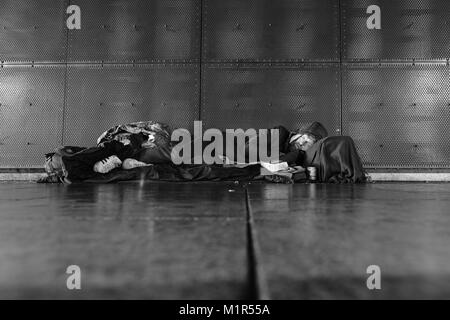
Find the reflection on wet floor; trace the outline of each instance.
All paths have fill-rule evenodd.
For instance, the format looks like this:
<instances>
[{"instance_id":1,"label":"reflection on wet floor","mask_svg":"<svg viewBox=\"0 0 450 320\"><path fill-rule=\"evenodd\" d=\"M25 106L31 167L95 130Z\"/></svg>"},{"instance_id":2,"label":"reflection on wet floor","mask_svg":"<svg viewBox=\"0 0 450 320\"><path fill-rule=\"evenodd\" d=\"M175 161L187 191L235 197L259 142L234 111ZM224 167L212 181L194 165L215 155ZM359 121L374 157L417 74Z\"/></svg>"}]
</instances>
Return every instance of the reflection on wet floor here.
<instances>
[{"instance_id":1,"label":"reflection on wet floor","mask_svg":"<svg viewBox=\"0 0 450 320\"><path fill-rule=\"evenodd\" d=\"M0 298L132 298L231 299L250 298L246 225L245 186L248 191L264 268L271 298L376 298L448 298L450 294L450 252L447 248L450 242L450 218L448 211L450 200L450 184L286 185L253 183L247 186L230 183L129 183L105 185L43 185L24 183L0 183ZM75 264L82 269L82 291L71 291L66 288L66 267ZM366 285L368 265L380 265L382 276L382 290L368 290Z\"/></svg>"},{"instance_id":2,"label":"reflection on wet floor","mask_svg":"<svg viewBox=\"0 0 450 320\"><path fill-rule=\"evenodd\" d=\"M246 271L245 212L244 202L240 201L243 191L232 184L211 185L165 184L146 184L142 188L136 183L109 185L74 185L0 184L0 297L5 298L163 298L245 298L247 293ZM66 267L73 264L79 265L82 271L82 290L78 292L66 290Z\"/></svg>"},{"instance_id":3,"label":"reflection on wet floor","mask_svg":"<svg viewBox=\"0 0 450 320\"><path fill-rule=\"evenodd\" d=\"M279 298L368 298L444 298L450 296L450 252L448 248L450 241L450 217L448 209L450 203L449 184L394 184L346 185L340 186L314 184L306 186L276 186L270 185L250 187L249 191L263 255L263 260L272 296ZM382 290L367 290L366 283L368 276L366 270L369 265L379 265L382 276Z\"/></svg>"}]
</instances>

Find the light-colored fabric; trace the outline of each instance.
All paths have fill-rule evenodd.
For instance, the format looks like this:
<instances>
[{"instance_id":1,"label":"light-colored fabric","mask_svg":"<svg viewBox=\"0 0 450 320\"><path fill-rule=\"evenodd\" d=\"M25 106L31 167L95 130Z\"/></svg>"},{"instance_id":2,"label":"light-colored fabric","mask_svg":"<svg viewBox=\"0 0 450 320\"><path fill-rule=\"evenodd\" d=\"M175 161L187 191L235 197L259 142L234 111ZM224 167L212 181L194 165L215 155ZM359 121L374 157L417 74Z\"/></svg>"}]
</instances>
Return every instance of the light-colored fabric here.
<instances>
[{"instance_id":1,"label":"light-colored fabric","mask_svg":"<svg viewBox=\"0 0 450 320\"><path fill-rule=\"evenodd\" d=\"M290 144L295 142L303 135L301 134L296 134L292 135L292 136L289 141Z\"/></svg>"},{"instance_id":2,"label":"light-colored fabric","mask_svg":"<svg viewBox=\"0 0 450 320\"><path fill-rule=\"evenodd\" d=\"M171 130L169 126L162 123L150 121L144 121L140 122L136 122L127 124L118 125L104 132L97 140L97 145L101 146L105 143L114 140L121 142L122 141L126 143L131 134L139 134L141 133L145 135L147 139L140 145L144 148L153 148L161 146L169 146L171 139Z\"/></svg>"}]
</instances>

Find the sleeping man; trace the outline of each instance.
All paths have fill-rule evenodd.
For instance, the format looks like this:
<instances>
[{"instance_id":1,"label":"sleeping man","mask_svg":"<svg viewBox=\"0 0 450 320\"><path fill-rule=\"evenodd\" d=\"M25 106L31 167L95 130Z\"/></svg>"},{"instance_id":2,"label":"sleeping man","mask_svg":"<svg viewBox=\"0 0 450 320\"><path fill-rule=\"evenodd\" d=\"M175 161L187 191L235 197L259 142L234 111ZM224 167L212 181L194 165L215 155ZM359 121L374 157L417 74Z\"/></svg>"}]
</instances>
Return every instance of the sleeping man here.
<instances>
[{"instance_id":1,"label":"sleeping man","mask_svg":"<svg viewBox=\"0 0 450 320\"><path fill-rule=\"evenodd\" d=\"M49 175L43 182L59 180L66 183L86 181L95 181L108 182L122 180L133 180L139 175L141 180L144 172L147 180L189 181L196 180L237 180L244 179L249 180L259 175L259 165L248 166L244 168L229 167L213 164L200 164L194 165L186 164L176 165L172 162L171 153L174 143L170 140L171 134L169 127L163 124L152 122L140 122L114 127L105 132L97 141L97 146L90 148L68 147L58 148L55 153L47 154L46 170ZM360 160L358 156L352 139L348 137L328 137L327 129L317 121L297 131L290 131L282 126L277 126L278 132L279 161L287 162L289 166L314 166L319 169L319 176L323 176L322 182L362 182L365 178ZM246 148L250 145L253 139L262 139L257 135L246 140ZM320 168L332 168L332 172L322 170ZM325 164L320 160L326 158L329 164ZM272 139L265 139L266 143L271 144Z\"/></svg>"}]
</instances>

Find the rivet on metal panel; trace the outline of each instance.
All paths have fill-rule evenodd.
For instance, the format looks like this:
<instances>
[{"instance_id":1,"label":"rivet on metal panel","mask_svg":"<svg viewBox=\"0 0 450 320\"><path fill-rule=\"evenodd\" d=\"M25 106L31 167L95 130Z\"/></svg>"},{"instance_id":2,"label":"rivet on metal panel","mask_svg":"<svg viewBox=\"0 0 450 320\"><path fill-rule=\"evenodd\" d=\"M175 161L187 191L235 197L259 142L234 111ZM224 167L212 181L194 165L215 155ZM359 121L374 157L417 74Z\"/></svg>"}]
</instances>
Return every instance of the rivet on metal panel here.
<instances>
[{"instance_id":1,"label":"rivet on metal panel","mask_svg":"<svg viewBox=\"0 0 450 320\"><path fill-rule=\"evenodd\" d=\"M240 106L240 104L239 103L235 103L234 107L237 108L241 107Z\"/></svg>"},{"instance_id":2,"label":"rivet on metal panel","mask_svg":"<svg viewBox=\"0 0 450 320\"><path fill-rule=\"evenodd\" d=\"M176 30L171 28L170 28L168 24L165 24L164 27L166 31L175 32L176 32Z\"/></svg>"},{"instance_id":3,"label":"rivet on metal panel","mask_svg":"<svg viewBox=\"0 0 450 320\"><path fill-rule=\"evenodd\" d=\"M403 30L410 29L414 24L414 22L412 22L410 23L403 28Z\"/></svg>"},{"instance_id":4,"label":"rivet on metal panel","mask_svg":"<svg viewBox=\"0 0 450 320\"><path fill-rule=\"evenodd\" d=\"M307 24L303 24L298 27L296 29L297 33L299 31L303 31L306 25Z\"/></svg>"},{"instance_id":5,"label":"rivet on metal panel","mask_svg":"<svg viewBox=\"0 0 450 320\"><path fill-rule=\"evenodd\" d=\"M233 28L234 31L238 30L242 30L241 24L239 23L237 23Z\"/></svg>"}]
</instances>

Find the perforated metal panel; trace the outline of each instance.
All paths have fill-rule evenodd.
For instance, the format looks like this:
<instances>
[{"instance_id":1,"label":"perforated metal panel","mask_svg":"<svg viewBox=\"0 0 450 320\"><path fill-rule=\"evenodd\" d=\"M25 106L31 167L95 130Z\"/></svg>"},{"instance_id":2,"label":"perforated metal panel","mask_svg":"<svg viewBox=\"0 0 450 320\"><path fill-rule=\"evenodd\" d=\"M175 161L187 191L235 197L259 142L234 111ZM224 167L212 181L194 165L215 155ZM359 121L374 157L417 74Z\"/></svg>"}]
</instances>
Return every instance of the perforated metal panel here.
<instances>
[{"instance_id":1,"label":"perforated metal panel","mask_svg":"<svg viewBox=\"0 0 450 320\"><path fill-rule=\"evenodd\" d=\"M42 166L44 159L44 154L53 150L61 144L62 130L62 120L64 97L64 67L58 66L42 66L38 67L22 66L5 66L0 69L0 167L19 167Z\"/></svg>"},{"instance_id":2,"label":"perforated metal panel","mask_svg":"<svg viewBox=\"0 0 450 320\"><path fill-rule=\"evenodd\" d=\"M343 133L354 138L361 156L367 166L424 167L450 167L450 133L448 129L450 122L450 98L449 69L446 65L394 66L390 65L374 66L360 64L347 67L344 74L343 117Z\"/></svg>"},{"instance_id":3,"label":"perforated metal panel","mask_svg":"<svg viewBox=\"0 0 450 320\"><path fill-rule=\"evenodd\" d=\"M302 65L285 64L279 65L230 64L228 65L207 65L202 72L203 78L202 117L205 127L211 127L223 129L230 128L268 128L281 124L290 129L296 129L307 123L314 121L320 121L326 126L331 134L340 129L340 96L338 66Z\"/></svg>"},{"instance_id":4,"label":"perforated metal panel","mask_svg":"<svg viewBox=\"0 0 450 320\"><path fill-rule=\"evenodd\" d=\"M338 1L330 0L204 0L203 16L204 26L203 42L204 60L215 62L226 60L272 60L276 61L301 60L339 60L339 14Z\"/></svg>"},{"instance_id":5,"label":"perforated metal panel","mask_svg":"<svg viewBox=\"0 0 450 320\"><path fill-rule=\"evenodd\" d=\"M0 61L64 61L66 52L66 17L65 12L68 2L64 0L0 0Z\"/></svg>"},{"instance_id":6,"label":"perforated metal panel","mask_svg":"<svg viewBox=\"0 0 450 320\"><path fill-rule=\"evenodd\" d=\"M132 122L149 120L165 122L174 128L178 127L191 128L194 120L198 119L198 67L194 65L138 65L134 67L129 65L89 66L68 66L67 103L65 118L65 144L85 146L91 146L96 144L96 139L102 132L115 125Z\"/></svg>"},{"instance_id":7,"label":"perforated metal panel","mask_svg":"<svg viewBox=\"0 0 450 320\"><path fill-rule=\"evenodd\" d=\"M433 62L450 57L450 1L444 0L121 0L78 0L69 2L81 6L81 30L66 30L68 0L0 0L0 61L6 61L0 71L0 167L41 165L43 153L51 151L61 143L90 146L105 129L120 123L144 120L164 121L174 127L191 128L193 121L201 117L206 127L229 128L266 128L281 124L292 130L312 121L322 121L332 134L338 134L342 124L343 134L354 137L366 166L374 167L450 167L450 138L446 130L450 121L449 67L442 65L386 64L390 62L414 59ZM373 4L381 6L381 30L368 30L366 8ZM30 62L78 62L67 67L63 65L31 66ZM342 111L340 91L340 49L343 55ZM200 92L198 75L201 54L203 59L202 88ZM146 64L98 65L100 61L118 63L133 61ZM203 44L200 38L201 21L203 21ZM366 63L374 60L381 62L381 66Z\"/></svg>"},{"instance_id":8,"label":"perforated metal panel","mask_svg":"<svg viewBox=\"0 0 450 320\"><path fill-rule=\"evenodd\" d=\"M450 1L443 0L342 0L343 36L343 59L371 59L392 60L415 59L441 59L450 57ZM381 10L381 30L369 30L366 25L367 18L372 14L365 13L369 5L378 5Z\"/></svg>"},{"instance_id":9,"label":"perforated metal panel","mask_svg":"<svg viewBox=\"0 0 450 320\"><path fill-rule=\"evenodd\" d=\"M69 30L69 48L68 61L115 61L122 62L135 60L140 61L171 60L198 60L200 53L200 0L111 0L107 1L97 0L79 0L75 3L80 6L82 11L82 30Z\"/></svg>"}]
</instances>

